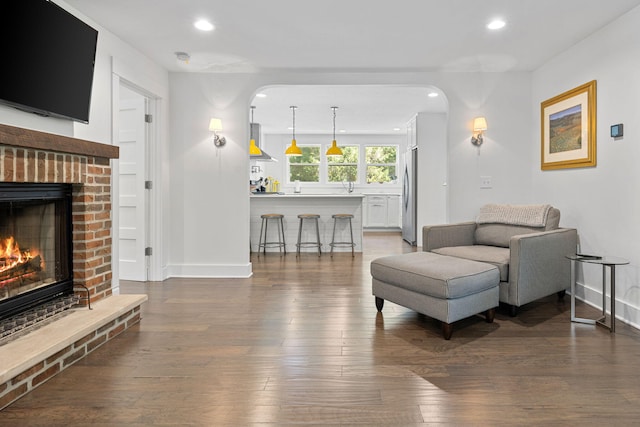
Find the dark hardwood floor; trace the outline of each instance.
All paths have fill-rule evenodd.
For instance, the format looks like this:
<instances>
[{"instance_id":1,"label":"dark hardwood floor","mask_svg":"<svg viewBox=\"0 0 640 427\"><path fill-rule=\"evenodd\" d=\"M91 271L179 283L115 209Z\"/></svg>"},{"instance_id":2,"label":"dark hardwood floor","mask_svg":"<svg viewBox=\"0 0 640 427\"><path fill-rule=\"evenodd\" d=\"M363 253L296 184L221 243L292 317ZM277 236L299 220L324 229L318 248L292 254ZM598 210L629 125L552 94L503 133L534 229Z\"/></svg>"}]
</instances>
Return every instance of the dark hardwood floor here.
<instances>
[{"instance_id":1,"label":"dark hardwood floor","mask_svg":"<svg viewBox=\"0 0 640 427\"><path fill-rule=\"evenodd\" d=\"M569 297L561 304L553 296L522 307L514 319L503 309L498 310L495 322L488 325L480 315L455 323L452 340L444 341L437 321L387 302L382 314L377 313L371 291L369 262L378 256L412 251L395 233L366 234L364 254L341 253L334 256L313 254L252 256L255 275L248 279L173 279L160 283L122 283L122 293L148 293L141 323L94 352L0 413L1 426L130 426L175 425L185 426L316 425L416 426L427 425L485 426L504 425L632 425L640 423L640 333L618 322L618 333L611 334L603 328L569 322ZM580 304L580 315L596 315L596 310Z\"/></svg>"}]
</instances>

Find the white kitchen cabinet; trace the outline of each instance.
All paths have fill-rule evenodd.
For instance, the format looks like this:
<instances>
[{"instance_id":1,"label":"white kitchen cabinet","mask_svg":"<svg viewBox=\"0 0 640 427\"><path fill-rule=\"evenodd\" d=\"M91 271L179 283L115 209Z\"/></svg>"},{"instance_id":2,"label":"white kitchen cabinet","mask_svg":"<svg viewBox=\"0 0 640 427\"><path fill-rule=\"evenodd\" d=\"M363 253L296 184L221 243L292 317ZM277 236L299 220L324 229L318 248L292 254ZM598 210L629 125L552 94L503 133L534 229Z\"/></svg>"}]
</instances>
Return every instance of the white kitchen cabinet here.
<instances>
[{"instance_id":1,"label":"white kitchen cabinet","mask_svg":"<svg viewBox=\"0 0 640 427\"><path fill-rule=\"evenodd\" d=\"M386 196L381 195L379 196L366 196L366 203L367 211L365 227L386 227L387 219L387 203Z\"/></svg>"},{"instance_id":2,"label":"white kitchen cabinet","mask_svg":"<svg viewBox=\"0 0 640 427\"><path fill-rule=\"evenodd\" d=\"M400 195L393 195L381 194L379 195L366 195L365 200L365 217L364 226L368 228L401 228L400 207Z\"/></svg>"},{"instance_id":3,"label":"white kitchen cabinet","mask_svg":"<svg viewBox=\"0 0 640 427\"><path fill-rule=\"evenodd\" d=\"M414 148L418 146L417 133L417 116L415 116L407 123L407 149Z\"/></svg>"},{"instance_id":4,"label":"white kitchen cabinet","mask_svg":"<svg viewBox=\"0 0 640 427\"><path fill-rule=\"evenodd\" d=\"M387 227L394 228L401 228L402 224L401 219L401 195L387 195Z\"/></svg>"}]
</instances>

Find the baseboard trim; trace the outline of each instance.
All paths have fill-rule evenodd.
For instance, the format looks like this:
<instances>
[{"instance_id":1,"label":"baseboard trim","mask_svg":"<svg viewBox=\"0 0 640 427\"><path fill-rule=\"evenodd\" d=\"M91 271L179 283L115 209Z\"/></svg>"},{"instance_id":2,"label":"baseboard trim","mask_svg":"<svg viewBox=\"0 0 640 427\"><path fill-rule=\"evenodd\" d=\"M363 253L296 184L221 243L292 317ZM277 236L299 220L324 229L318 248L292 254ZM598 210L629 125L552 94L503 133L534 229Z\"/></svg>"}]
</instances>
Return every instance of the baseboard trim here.
<instances>
[{"instance_id":1,"label":"baseboard trim","mask_svg":"<svg viewBox=\"0 0 640 427\"><path fill-rule=\"evenodd\" d=\"M174 264L168 266L168 277L191 278L246 278L251 277L252 273L251 263L236 265L212 264Z\"/></svg>"}]
</instances>

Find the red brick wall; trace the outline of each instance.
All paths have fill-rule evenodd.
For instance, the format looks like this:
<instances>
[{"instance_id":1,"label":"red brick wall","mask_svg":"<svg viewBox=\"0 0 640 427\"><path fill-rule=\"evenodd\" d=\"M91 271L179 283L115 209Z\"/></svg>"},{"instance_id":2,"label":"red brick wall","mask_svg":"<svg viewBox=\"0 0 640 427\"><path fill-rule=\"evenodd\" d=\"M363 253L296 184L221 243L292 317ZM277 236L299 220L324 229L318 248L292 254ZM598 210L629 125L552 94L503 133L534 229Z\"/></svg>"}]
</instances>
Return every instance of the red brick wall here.
<instances>
[{"instance_id":1,"label":"red brick wall","mask_svg":"<svg viewBox=\"0 0 640 427\"><path fill-rule=\"evenodd\" d=\"M111 265L112 228L111 211L111 169L109 159L96 157L6 146L0 146L0 177L3 182L66 183L73 184L72 218L73 226L73 260L74 283L85 286L89 289L91 301L96 301L111 295L112 272Z\"/></svg>"},{"instance_id":2,"label":"red brick wall","mask_svg":"<svg viewBox=\"0 0 640 427\"><path fill-rule=\"evenodd\" d=\"M85 356L96 348L103 344L140 321L140 307L138 306L109 321L96 330L68 345L61 350L43 360L37 361L30 368L0 384L0 410L68 367Z\"/></svg>"}]
</instances>

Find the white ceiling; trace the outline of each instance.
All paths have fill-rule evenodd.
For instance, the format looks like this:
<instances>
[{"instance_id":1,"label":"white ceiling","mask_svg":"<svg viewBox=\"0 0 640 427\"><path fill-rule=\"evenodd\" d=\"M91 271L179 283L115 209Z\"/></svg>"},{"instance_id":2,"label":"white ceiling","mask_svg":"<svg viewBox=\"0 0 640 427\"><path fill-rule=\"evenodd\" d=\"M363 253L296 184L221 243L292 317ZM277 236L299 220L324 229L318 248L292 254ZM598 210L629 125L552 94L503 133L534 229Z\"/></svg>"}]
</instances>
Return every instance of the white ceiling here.
<instances>
[{"instance_id":1,"label":"white ceiling","mask_svg":"<svg viewBox=\"0 0 640 427\"><path fill-rule=\"evenodd\" d=\"M254 121L261 124L263 133L291 133L292 119L291 105L296 106L296 134L330 134L333 130L333 115L332 106L337 106L336 115L336 134L339 138L342 129L349 134L390 134L406 132L406 125L410 118L418 112L444 112L448 110L446 97L439 90L427 87L393 86L372 86L364 85L354 86L299 85L291 86L270 87L260 92L267 97L256 97L252 104L255 108L254 113ZM429 97L430 92L439 95L435 98Z\"/></svg>"},{"instance_id":2,"label":"white ceiling","mask_svg":"<svg viewBox=\"0 0 640 427\"><path fill-rule=\"evenodd\" d=\"M170 71L225 72L290 71L305 72L457 71L530 71L640 4L640 0L398 0L391 2L377 0L326 0L317 2L293 0L63 0ZM320 88L324 100L306 104L320 95L310 93L311 87L303 87L298 97L289 89L269 88L267 98L256 100L255 120L264 124L265 130L282 128L274 123L286 116L287 127L291 121L290 105L298 105L296 131L304 133L331 127L331 105L338 105L337 127L370 132L375 128L385 129L396 125L384 119L415 100L417 104L408 106L414 112L433 108L433 101L403 88L390 88L388 93L362 94L364 87L350 88L352 92L339 97L335 88ZM193 28L193 21L204 17L216 25L214 31L204 33ZM486 30L486 24L498 16L508 23L502 31ZM190 54L189 63L178 60L175 54L178 50ZM312 122L310 118L314 109L326 110L326 117L321 114ZM276 107L279 113L271 119L267 114ZM441 96L439 108L447 108ZM411 99L401 98L409 92ZM399 112L405 122L407 114ZM372 118L366 125L364 117ZM378 91L386 89L369 87Z\"/></svg>"}]
</instances>

